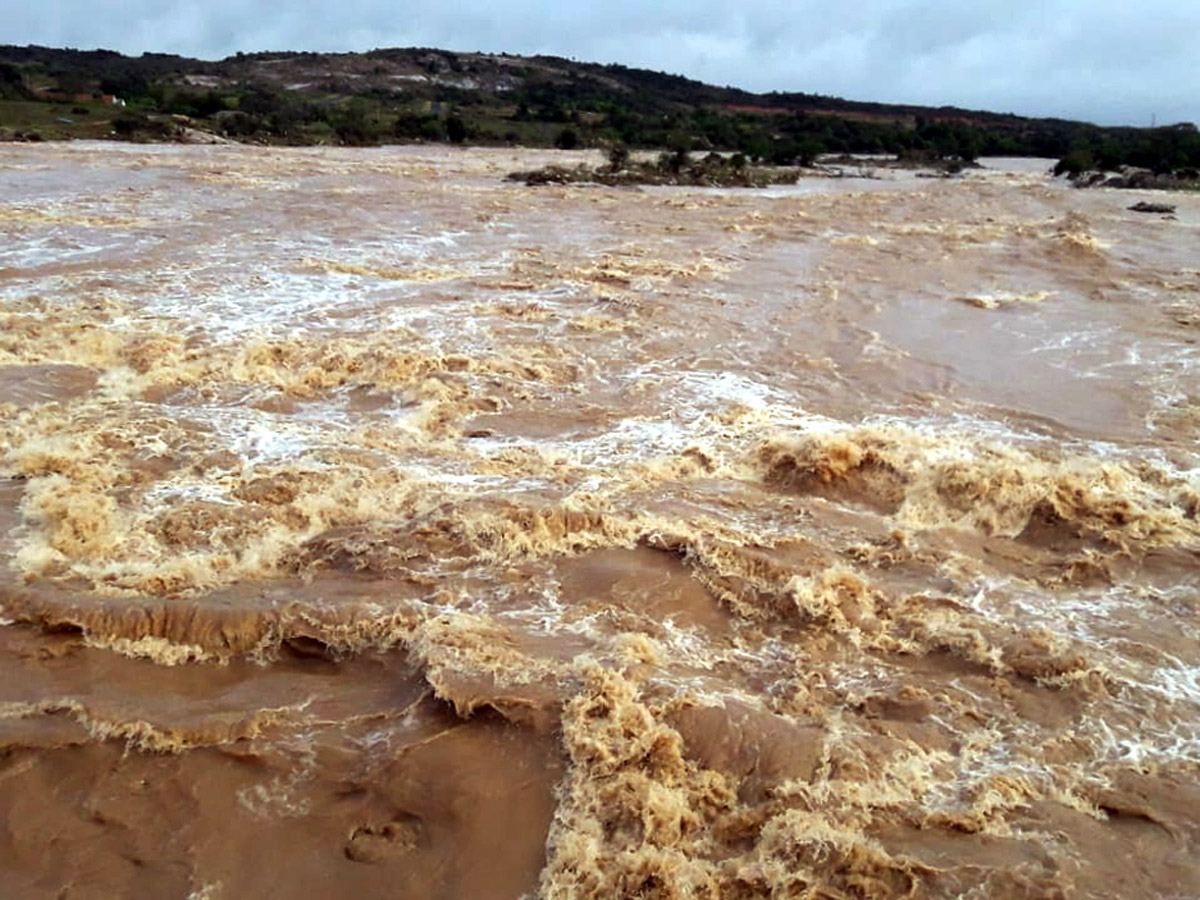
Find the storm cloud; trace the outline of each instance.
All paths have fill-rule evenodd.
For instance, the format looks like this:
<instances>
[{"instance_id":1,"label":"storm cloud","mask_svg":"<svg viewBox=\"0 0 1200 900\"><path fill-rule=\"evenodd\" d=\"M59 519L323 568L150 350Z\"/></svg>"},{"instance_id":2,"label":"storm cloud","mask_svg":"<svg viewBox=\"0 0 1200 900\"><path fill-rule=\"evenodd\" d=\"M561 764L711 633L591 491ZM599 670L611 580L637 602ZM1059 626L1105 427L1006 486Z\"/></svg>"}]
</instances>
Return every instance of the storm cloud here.
<instances>
[{"instance_id":1,"label":"storm cloud","mask_svg":"<svg viewBox=\"0 0 1200 900\"><path fill-rule=\"evenodd\" d=\"M59 0L53 3L10 3L0 41L117 50L127 53L166 52L211 59L241 51L282 50L346 51L401 46L555 55L656 69L759 91L803 91L863 100L961 106L1030 115L1051 115L1110 124L1159 124L1200 119L1200 4L1192 0L1091 0L979 0L975 3L860 0L854 3L773 3L756 0L699 0L658 2L625 0L586 4L476 1L454 4L384 2L380 0L305 0L284 5L223 0L165 3L153 0Z\"/></svg>"}]
</instances>

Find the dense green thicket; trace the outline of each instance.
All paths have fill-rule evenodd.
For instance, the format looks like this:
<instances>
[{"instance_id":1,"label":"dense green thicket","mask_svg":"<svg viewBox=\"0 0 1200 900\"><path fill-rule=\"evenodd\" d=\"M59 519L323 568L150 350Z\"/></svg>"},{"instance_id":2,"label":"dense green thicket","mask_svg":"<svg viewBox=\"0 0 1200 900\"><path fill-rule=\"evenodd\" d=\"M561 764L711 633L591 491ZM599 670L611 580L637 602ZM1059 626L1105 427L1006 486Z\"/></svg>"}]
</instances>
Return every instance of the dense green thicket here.
<instances>
[{"instance_id":1,"label":"dense green thicket","mask_svg":"<svg viewBox=\"0 0 1200 900\"><path fill-rule=\"evenodd\" d=\"M1178 125L1153 129L1105 129L1077 138L1063 155L1055 169L1056 174L1078 174L1092 169L1113 170L1126 165L1147 169L1157 174L1180 173L1182 177L1195 179L1200 168L1200 134L1193 126Z\"/></svg>"},{"instance_id":2,"label":"dense green thicket","mask_svg":"<svg viewBox=\"0 0 1200 900\"><path fill-rule=\"evenodd\" d=\"M7 63L0 63L0 99L26 99L30 98L30 93L24 82L19 68Z\"/></svg>"}]
</instances>

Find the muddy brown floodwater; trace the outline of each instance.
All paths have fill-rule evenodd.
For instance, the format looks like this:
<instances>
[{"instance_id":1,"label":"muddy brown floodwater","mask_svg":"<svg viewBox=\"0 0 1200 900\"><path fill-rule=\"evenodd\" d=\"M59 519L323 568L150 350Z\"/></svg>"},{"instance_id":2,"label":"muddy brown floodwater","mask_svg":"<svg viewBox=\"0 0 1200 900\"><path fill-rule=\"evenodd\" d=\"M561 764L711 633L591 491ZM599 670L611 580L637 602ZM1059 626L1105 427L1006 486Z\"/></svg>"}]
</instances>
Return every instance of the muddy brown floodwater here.
<instances>
[{"instance_id":1,"label":"muddy brown floodwater","mask_svg":"<svg viewBox=\"0 0 1200 900\"><path fill-rule=\"evenodd\" d=\"M534 152L143 147L78 144L0 147L0 896L8 898L731 898L1188 898L1200 892L1200 196L1179 195L1174 219L1126 212L1139 193L1067 190L1035 164L997 163L959 179L810 180L775 190L524 188L501 177L549 158Z\"/></svg>"}]
</instances>

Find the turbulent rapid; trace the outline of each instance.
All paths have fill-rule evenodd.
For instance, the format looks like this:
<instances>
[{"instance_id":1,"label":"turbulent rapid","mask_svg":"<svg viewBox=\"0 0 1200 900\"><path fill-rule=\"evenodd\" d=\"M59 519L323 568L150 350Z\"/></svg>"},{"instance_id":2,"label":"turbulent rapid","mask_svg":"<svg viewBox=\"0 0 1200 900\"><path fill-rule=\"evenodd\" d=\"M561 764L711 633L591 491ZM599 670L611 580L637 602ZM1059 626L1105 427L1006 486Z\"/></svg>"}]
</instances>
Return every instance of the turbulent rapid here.
<instances>
[{"instance_id":1,"label":"turbulent rapid","mask_svg":"<svg viewBox=\"0 0 1200 900\"><path fill-rule=\"evenodd\" d=\"M689 898L1186 898L1200 893L1200 195L1178 195L1173 218L1127 212L1138 191L1070 191L1033 163L997 162L959 178L816 179L769 189L524 187L502 177L564 155L508 150L142 147L84 144L0 147L0 897L11 898Z\"/></svg>"}]
</instances>

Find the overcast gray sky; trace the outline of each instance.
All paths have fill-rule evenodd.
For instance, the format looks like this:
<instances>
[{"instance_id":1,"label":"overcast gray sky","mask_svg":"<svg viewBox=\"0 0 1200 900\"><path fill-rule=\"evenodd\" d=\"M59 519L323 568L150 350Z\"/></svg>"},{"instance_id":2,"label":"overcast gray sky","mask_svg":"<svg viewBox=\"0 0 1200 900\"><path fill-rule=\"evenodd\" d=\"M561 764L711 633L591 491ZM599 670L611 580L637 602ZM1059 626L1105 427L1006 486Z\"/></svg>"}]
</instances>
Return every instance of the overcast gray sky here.
<instances>
[{"instance_id":1,"label":"overcast gray sky","mask_svg":"<svg viewBox=\"0 0 1200 900\"><path fill-rule=\"evenodd\" d=\"M401 46L549 54L656 69L757 91L792 90L836 95L851 99L955 105L1031 115L1055 115L1113 124L1144 124L1200 120L1200 0L886 0L773 3L760 0L608 0L604 3L477 0L453 3L382 0L297 0L287 3L235 0L1 0L0 42L112 49L135 55L147 50L210 58L261 50L342 51Z\"/></svg>"}]
</instances>

